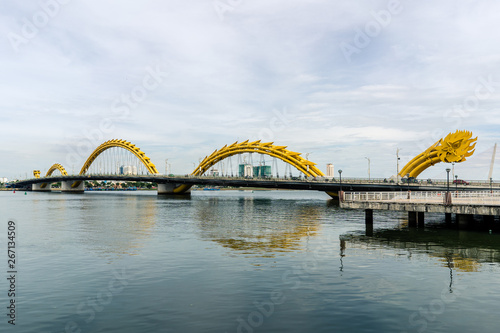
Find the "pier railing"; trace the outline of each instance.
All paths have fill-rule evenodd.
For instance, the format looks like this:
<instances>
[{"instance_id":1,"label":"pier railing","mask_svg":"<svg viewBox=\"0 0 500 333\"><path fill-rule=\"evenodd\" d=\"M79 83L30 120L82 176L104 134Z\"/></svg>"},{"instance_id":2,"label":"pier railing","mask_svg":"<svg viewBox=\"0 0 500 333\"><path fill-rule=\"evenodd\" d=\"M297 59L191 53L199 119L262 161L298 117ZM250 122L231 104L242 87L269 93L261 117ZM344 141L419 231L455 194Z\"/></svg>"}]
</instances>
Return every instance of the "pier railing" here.
<instances>
[{"instance_id":1,"label":"pier railing","mask_svg":"<svg viewBox=\"0 0 500 333\"><path fill-rule=\"evenodd\" d=\"M345 192L343 196L343 202L362 202L411 203L420 203L439 204L444 203L447 191L399 191L395 192ZM450 191L451 200L451 204L490 205L500 205L500 191Z\"/></svg>"}]
</instances>

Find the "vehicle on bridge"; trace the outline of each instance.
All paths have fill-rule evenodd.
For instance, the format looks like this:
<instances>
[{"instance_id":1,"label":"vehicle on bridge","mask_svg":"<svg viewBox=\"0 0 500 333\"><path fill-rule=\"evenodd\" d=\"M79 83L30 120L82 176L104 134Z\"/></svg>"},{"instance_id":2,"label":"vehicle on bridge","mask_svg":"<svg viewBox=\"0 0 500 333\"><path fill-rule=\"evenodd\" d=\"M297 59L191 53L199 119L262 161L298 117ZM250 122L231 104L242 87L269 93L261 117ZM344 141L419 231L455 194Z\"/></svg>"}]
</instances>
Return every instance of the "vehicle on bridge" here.
<instances>
[{"instance_id":1,"label":"vehicle on bridge","mask_svg":"<svg viewBox=\"0 0 500 333\"><path fill-rule=\"evenodd\" d=\"M417 179L414 177L410 177L408 178L402 178L401 181L403 183L419 183Z\"/></svg>"},{"instance_id":2,"label":"vehicle on bridge","mask_svg":"<svg viewBox=\"0 0 500 333\"><path fill-rule=\"evenodd\" d=\"M464 180L460 179L455 179L453 182L453 184L467 185L471 185L469 184L471 183Z\"/></svg>"}]
</instances>

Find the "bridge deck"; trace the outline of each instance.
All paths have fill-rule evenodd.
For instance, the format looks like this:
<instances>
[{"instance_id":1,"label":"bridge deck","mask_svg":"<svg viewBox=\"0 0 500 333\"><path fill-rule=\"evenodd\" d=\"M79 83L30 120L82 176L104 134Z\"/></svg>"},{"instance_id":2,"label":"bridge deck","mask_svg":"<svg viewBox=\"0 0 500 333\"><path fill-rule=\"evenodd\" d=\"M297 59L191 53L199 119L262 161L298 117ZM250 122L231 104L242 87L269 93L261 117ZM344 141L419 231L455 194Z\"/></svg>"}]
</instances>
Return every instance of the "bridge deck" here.
<instances>
[{"instance_id":1,"label":"bridge deck","mask_svg":"<svg viewBox=\"0 0 500 333\"><path fill-rule=\"evenodd\" d=\"M445 184L400 184L377 181L358 180L354 179L343 180L342 184L336 180L315 179L309 178L303 178L296 180L280 178L264 179L249 179L237 177L184 176L144 175L126 175L128 176L103 174L104 175L79 175L57 176L27 179L14 183L14 187L27 187L39 183L52 183L64 181L89 181L98 180L121 181L130 181L160 183L167 183L209 186L234 187L254 187L284 189L305 190L312 190L336 193L341 189L351 191L405 191L409 188L413 191L438 191L446 189ZM490 188L483 185L478 187L466 186L460 186L460 190L486 190Z\"/></svg>"}]
</instances>

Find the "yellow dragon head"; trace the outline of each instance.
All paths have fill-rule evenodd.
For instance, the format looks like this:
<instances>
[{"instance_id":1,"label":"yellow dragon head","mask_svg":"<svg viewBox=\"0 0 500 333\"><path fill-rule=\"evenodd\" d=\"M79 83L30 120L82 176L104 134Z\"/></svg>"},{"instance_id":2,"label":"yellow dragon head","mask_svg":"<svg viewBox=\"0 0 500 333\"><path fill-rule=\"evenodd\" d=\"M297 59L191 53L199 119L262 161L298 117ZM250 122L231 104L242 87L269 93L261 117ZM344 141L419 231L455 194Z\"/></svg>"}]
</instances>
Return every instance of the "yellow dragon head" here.
<instances>
[{"instance_id":1,"label":"yellow dragon head","mask_svg":"<svg viewBox=\"0 0 500 333\"><path fill-rule=\"evenodd\" d=\"M440 140L438 145L434 148L437 152L439 159L443 162L451 163L454 162L458 163L465 161L467 157L471 156L474 152L477 138L472 139L472 132L462 130L458 130L453 133L449 133L446 137Z\"/></svg>"}]
</instances>

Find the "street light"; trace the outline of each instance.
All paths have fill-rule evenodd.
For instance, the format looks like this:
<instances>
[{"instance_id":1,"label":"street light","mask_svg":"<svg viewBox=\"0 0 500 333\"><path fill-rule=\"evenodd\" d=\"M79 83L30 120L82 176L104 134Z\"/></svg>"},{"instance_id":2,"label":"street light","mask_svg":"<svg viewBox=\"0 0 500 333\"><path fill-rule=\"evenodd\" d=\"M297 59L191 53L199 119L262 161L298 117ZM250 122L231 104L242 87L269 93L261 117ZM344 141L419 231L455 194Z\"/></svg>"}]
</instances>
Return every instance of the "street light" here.
<instances>
[{"instance_id":1,"label":"street light","mask_svg":"<svg viewBox=\"0 0 500 333\"><path fill-rule=\"evenodd\" d=\"M367 157L364 158L368 160L368 179L370 182L370 159Z\"/></svg>"},{"instance_id":2,"label":"street light","mask_svg":"<svg viewBox=\"0 0 500 333\"><path fill-rule=\"evenodd\" d=\"M447 189L445 201L445 205L450 205L451 203L451 197L449 191L449 174L451 170L452 169L448 168L446 169L447 175Z\"/></svg>"},{"instance_id":3,"label":"street light","mask_svg":"<svg viewBox=\"0 0 500 333\"><path fill-rule=\"evenodd\" d=\"M340 181L340 191L342 191L342 177L341 179L342 170L340 169L338 170Z\"/></svg>"},{"instance_id":4,"label":"street light","mask_svg":"<svg viewBox=\"0 0 500 333\"><path fill-rule=\"evenodd\" d=\"M407 183L407 187L408 193L410 191L409 186L410 180L409 182L410 176L409 172L406 176L407 177L406 181Z\"/></svg>"},{"instance_id":5,"label":"street light","mask_svg":"<svg viewBox=\"0 0 500 333\"><path fill-rule=\"evenodd\" d=\"M399 184L399 163L400 159L399 154L400 149L398 147L396 152L397 162L397 167L396 180L396 184Z\"/></svg>"},{"instance_id":6,"label":"street light","mask_svg":"<svg viewBox=\"0 0 500 333\"><path fill-rule=\"evenodd\" d=\"M456 197L458 197L458 175L455 175L455 179L456 191Z\"/></svg>"},{"instance_id":7,"label":"street light","mask_svg":"<svg viewBox=\"0 0 500 333\"><path fill-rule=\"evenodd\" d=\"M449 191L449 174L451 170L452 169L448 168L446 169L447 175L447 194Z\"/></svg>"},{"instance_id":8,"label":"street light","mask_svg":"<svg viewBox=\"0 0 500 333\"><path fill-rule=\"evenodd\" d=\"M490 178L490 193L492 193L492 178Z\"/></svg>"}]
</instances>

